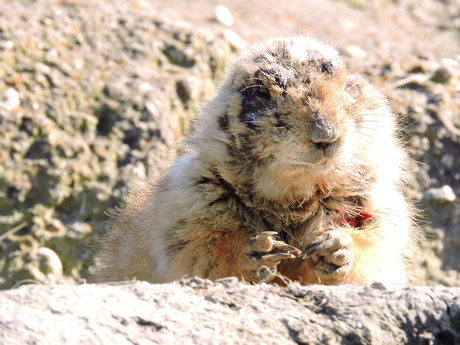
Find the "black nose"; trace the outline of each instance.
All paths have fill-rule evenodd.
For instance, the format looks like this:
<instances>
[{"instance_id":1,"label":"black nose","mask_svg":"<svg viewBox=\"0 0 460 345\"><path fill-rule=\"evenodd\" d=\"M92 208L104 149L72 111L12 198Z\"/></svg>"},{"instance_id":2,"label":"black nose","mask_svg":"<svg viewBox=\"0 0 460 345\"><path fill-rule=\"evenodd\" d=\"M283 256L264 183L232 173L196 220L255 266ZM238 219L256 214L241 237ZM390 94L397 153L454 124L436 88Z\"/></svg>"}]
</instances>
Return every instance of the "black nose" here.
<instances>
[{"instance_id":1,"label":"black nose","mask_svg":"<svg viewBox=\"0 0 460 345\"><path fill-rule=\"evenodd\" d=\"M313 121L311 125L312 133L311 141L316 144L317 148L325 148L335 142L338 138L337 130L334 125L326 120L322 119L318 119Z\"/></svg>"}]
</instances>

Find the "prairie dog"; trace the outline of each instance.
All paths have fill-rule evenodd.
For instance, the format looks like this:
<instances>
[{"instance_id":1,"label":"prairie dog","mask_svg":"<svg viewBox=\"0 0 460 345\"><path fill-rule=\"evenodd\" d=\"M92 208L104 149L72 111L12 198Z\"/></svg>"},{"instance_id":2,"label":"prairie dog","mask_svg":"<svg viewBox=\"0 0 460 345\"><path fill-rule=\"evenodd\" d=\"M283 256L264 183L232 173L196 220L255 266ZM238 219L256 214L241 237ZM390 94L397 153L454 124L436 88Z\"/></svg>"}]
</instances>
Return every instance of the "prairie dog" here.
<instances>
[{"instance_id":1,"label":"prairie dog","mask_svg":"<svg viewBox=\"0 0 460 345\"><path fill-rule=\"evenodd\" d=\"M347 283L368 285L375 281L391 284L406 284L415 281L412 266L417 250L417 229L412 222L412 213L401 192L405 174L406 155L395 134L396 122L385 97L361 77L349 74L343 61L335 49L312 38L298 37L272 39L255 45L242 52L232 63L214 98L207 103L195 121L193 134L185 141L184 152L157 183L133 194L102 244L92 276L94 282L115 281L137 279L160 283L195 275L211 279L235 276L247 282L281 282L280 276L305 284L334 284Z\"/></svg>"}]
</instances>

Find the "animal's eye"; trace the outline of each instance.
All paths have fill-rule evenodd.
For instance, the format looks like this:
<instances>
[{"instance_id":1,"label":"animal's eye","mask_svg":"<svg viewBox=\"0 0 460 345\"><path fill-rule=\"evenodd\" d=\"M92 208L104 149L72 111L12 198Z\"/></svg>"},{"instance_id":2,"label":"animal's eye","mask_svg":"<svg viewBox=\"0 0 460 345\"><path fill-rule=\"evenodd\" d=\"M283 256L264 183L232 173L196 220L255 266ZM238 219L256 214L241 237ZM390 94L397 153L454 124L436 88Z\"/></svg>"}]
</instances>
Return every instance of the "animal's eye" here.
<instances>
[{"instance_id":1,"label":"animal's eye","mask_svg":"<svg viewBox=\"0 0 460 345\"><path fill-rule=\"evenodd\" d=\"M255 95L262 98L270 99L270 91L266 85L260 84L261 85L257 85L257 88L255 92Z\"/></svg>"},{"instance_id":2,"label":"animal's eye","mask_svg":"<svg viewBox=\"0 0 460 345\"><path fill-rule=\"evenodd\" d=\"M270 91L268 87L262 84L258 84L260 85L252 85L247 87L242 90L242 93L246 99L247 100L251 100L255 98L270 100L271 96L270 95Z\"/></svg>"}]
</instances>

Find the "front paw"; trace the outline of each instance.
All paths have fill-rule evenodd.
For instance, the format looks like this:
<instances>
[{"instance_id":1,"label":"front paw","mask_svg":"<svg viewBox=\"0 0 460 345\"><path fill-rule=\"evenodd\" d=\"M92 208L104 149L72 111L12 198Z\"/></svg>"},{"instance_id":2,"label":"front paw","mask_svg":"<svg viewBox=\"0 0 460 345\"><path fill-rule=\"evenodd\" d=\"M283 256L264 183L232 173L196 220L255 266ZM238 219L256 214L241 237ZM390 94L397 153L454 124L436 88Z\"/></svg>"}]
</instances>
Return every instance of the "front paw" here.
<instances>
[{"instance_id":1,"label":"front paw","mask_svg":"<svg viewBox=\"0 0 460 345\"><path fill-rule=\"evenodd\" d=\"M276 267L282 260L295 258L297 255L301 254L301 251L294 247L289 245L282 241L275 240L273 236L276 235L276 232L266 231L250 239L245 248L245 252L249 257L246 269L251 280L258 282L267 282L273 279L276 274Z\"/></svg>"},{"instance_id":2,"label":"front paw","mask_svg":"<svg viewBox=\"0 0 460 345\"><path fill-rule=\"evenodd\" d=\"M340 230L332 230L334 231L329 231L319 237L313 242L305 248L304 256L310 258L314 264L317 277L324 281L335 279L339 279L345 276L350 271L353 261L354 254L352 246L353 242L351 236L347 233Z\"/></svg>"}]
</instances>

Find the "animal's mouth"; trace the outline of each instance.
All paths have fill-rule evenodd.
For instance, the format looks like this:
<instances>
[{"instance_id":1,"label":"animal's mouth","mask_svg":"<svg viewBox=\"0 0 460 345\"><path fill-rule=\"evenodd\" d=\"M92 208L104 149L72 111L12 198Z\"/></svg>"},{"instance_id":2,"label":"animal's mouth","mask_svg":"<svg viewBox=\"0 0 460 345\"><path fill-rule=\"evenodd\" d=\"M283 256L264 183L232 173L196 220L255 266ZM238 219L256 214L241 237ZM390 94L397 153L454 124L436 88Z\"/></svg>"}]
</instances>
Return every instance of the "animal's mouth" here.
<instances>
[{"instance_id":1,"label":"animal's mouth","mask_svg":"<svg viewBox=\"0 0 460 345\"><path fill-rule=\"evenodd\" d=\"M336 140L335 142L326 144L320 144L322 145L316 144L315 143L316 149L317 151L324 156L324 159L332 159L337 151L338 147L338 144Z\"/></svg>"},{"instance_id":2,"label":"animal's mouth","mask_svg":"<svg viewBox=\"0 0 460 345\"><path fill-rule=\"evenodd\" d=\"M307 169L310 171L319 170L323 170L328 168L330 164L329 164L331 160L327 158L324 154L320 153L313 158L313 157L309 156L308 159L304 159L298 158L299 159L286 160L286 163L293 166L293 167Z\"/></svg>"},{"instance_id":3,"label":"animal's mouth","mask_svg":"<svg viewBox=\"0 0 460 345\"><path fill-rule=\"evenodd\" d=\"M340 141L338 140L331 143L325 143L317 144L319 143L314 144L314 148L312 150L304 159L305 163L306 163L312 166L324 166L329 164L327 163L332 163L338 155L340 151Z\"/></svg>"}]
</instances>

